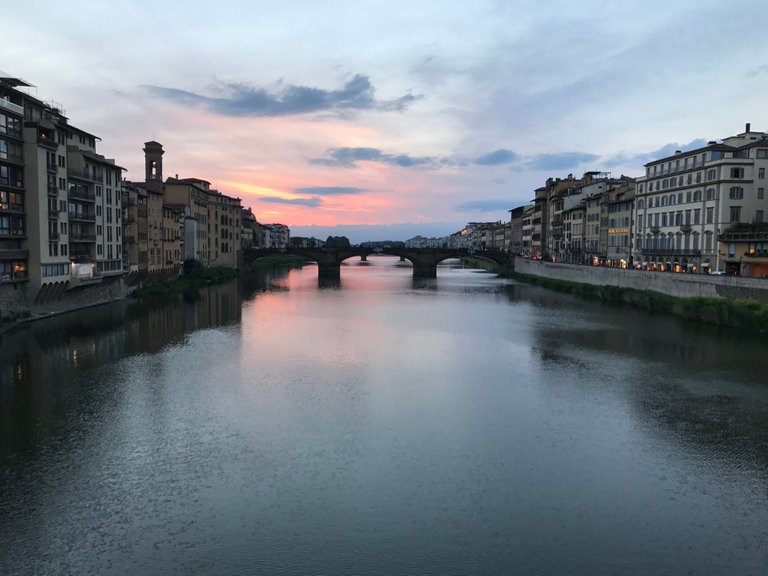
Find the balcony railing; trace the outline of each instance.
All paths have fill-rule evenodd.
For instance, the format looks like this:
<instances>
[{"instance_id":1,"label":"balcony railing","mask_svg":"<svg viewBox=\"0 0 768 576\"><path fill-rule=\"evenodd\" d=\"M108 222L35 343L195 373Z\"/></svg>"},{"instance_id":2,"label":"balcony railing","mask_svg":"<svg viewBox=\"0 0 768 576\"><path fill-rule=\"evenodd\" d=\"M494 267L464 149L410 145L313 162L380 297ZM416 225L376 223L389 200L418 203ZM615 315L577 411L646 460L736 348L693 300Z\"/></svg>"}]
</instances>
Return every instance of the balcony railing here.
<instances>
[{"instance_id":1,"label":"balcony railing","mask_svg":"<svg viewBox=\"0 0 768 576\"><path fill-rule=\"evenodd\" d=\"M91 201L95 201L95 193L88 190L77 187L72 187L69 191L69 198L74 199L84 200Z\"/></svg>"},{"instance_id":2,"label":"balcony railing","mask_svg":"<svg viewBox=\"0 0 768 576\"><path fill-rule=\"evenodd\" d=\"M686 256L700 256L702 251L698 249L694 250L692 249L676 248L643 248L641 252L645 255L663 255Z\"/></svg>"},{"instance_id":3,"label":"balcony railing","mask_svg":"<svg viewBox=\"0 0 768 576\"><path fill-rule=\"evenodd\" d=\"M37 139L38 144L50 149L55 150L58 148L58 144L55 140L51 138L46 138L39 135Z\"/></svg>"},{"instance_id":4,"label":"balcony railing","mask_svg":"<svg viewBox=\"0 0 768 576\"><path fill-rule=\"evenodd\" d=\"M15 203L0 203L0 211L8 212L21 213L25 212L23 204Z\"/></svg>"},{"instance_id":5,"label":"balcony railing","mask_svg":"<svg viewBox=\"0 0 768 576\"><path fill-rule=\"evenodd\" d=\"M692 225L690 224L684 224L680 225L680 230L683 232L691 232L692 228Z\"/></svg>"},{"instance_id":6,"label":"balcony railing","mask_svg":"<svg viewBox=\"0 0 768 576\"><path fill-rule=\"evenodd\" d=\"M59 217L59 211L57 210L48 209L48 218L51 219L58 219Z\"/></svg>"},{"instance_id":7,"label":"balcony railing","mask_svg":"<svg viewBox=\"0 0 768 576\"><path fill-rule=\"evenodd\" d=\"M77 212L69 211L68 214L70 220L77 220L91 222L95 222L96 218L95 213L89 213Z\"/></svg>"},{"instance_id":8,"label":"balcony railing","mask_svg":"<svg viewBox=\"0 0 768 576\"><path fill-rule=\"evenodd\" d=\"M654 234L656 234L660 232L660 227L658 226L649 226L649 231Z\"/></svg>"},{"instance_id":9,"label":"balcony railing","mask_svg":"<svg viewBox=\"0 0 768 576\"><path fill-rule=\"evenodd\" d=\"M13 103L0 97L0 108L4 108L12 112L22 115L24 114L24 108L21 106Z\"/></svg>"},{"instance_id":10,"label":"balcony railing","mask_svg":"<svg viewBox=\"0 0 768 576\"><path fill-rule=\"evenodd\" d=\"M69 237L70 241L77 242L96 242L96 234L89 234L74 232L70 232Z\"/></svg>"},{"instance_id":11,"label":"balcony railing","mask_svg":"<svg viewBox=\"0 0 768 576\"><path fill-rule=\"evenodd\" d=\"M72 169L70 168L68 171L68 176L87 180L101 183L103 180L103 173L99 172L95 174L91 172Z\"/></svg>"},{"instance_id":12,"label":"balcony railing","mask_svg":"<svg viewBox=\"0 0 768 576\"><path fill-rule=\"evenodd\" d=\"M48 184L47 189L48 195L53 196L58 196L58 192L59 192L58 186L57 186L53 184Z\"/></svg>"}]
</instances>

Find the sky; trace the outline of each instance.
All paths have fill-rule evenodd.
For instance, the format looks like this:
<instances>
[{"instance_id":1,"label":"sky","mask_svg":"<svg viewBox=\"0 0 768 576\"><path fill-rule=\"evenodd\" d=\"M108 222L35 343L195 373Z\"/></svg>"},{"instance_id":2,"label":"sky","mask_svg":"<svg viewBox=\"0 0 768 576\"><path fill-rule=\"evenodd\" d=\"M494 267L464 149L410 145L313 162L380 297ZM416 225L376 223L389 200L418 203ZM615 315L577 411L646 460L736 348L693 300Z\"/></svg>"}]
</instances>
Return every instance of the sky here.
<instances>
[{"instance_id":1,"label":"sky","mask_svg":"<svg viewBox=\"0 0 768 576\"><path fill-rule=\"evenodd\" d=\"M164 177L201 178L223 193L241 198L261 222L288 224L293 236L347 235L353 242L451 234L468 222L509 220L509 210L530 201L548 177L580 176L590 170L639 177L646 162L738 133L751 121L753 130L768 131L768 12L755 0L598 1L582 0L266 1L131 0L67 2L28 0L3 6L0 69L33 84L32 95L61 106L73 125L101 138L96 150L125 168L126 180L144 180L143 142L154 140L164 144Z\"/></svg>"}]
</instances>

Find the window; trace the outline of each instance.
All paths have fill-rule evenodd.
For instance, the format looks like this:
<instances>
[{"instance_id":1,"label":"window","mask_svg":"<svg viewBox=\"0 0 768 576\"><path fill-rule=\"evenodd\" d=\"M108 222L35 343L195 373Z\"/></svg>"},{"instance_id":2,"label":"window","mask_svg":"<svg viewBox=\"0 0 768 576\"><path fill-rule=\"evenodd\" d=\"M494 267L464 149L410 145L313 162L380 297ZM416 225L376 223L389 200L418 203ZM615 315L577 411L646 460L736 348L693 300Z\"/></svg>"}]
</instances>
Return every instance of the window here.
<instances>
[{"instance_id":1,"label":"window","mask_svg":"<svg viewBox=\"0 0 768 576\"><path fill-rule=\"evenodd\" d=\"M688 191L686 194L686 202L691 202L692 200L692 195L691 191Z\"/></svg>"},{"instance_id":2,"label":"window","mask_svg":"<svg viewBox=\"0 0 768 576\"><path fill-rule=\"evenodd\" d=\"M755 222L758 223L763 223L764 221L764 211L762 210L757 210L756 213L755 218Z\"/></svg>"},{"instance_id":3,"label":"window","mask_svg":"<svg viewBox=\"0 0 768 576\"><path fill-rule=\"evenodd\" d=\"M63 155L59 155L58 158L58 166L64 168L66 167L66 160L64 156Z\"/></svg>"},{"instance_id":4,"label":"window","mask_svg":"<svg viewBox=\"0 0 768 576\"><path fill-rule=\"evenodd\" d=\"M764 167L760 167L759 169L758 167L758 178L761 179L765 179L765 169Z\"/></svg>"},{"instance_id":5,"label":"window","mask_svg":"<svg viewBox=\"0 0 768 576\"><path fill-rule=\"evenodd\" d=\"M707 181L712 181L716 179L717 177L717 170L715 169L709 169L707 172Z\"/></svg>"},{"instance_id":6,"label":"window","mask_svg":"<svg viewBox=\"0 0 768 576\"><path fill-rule=\"evenodd\" d=\"M696 202L700 202L701 200L701 192L702 191L698 190L693 193L693 201Z\"/></svg>"},{"instance_id":7,"label":"window","mask_svg":"<svg viewBox=\"0 0 768 576\"><path fill-rule=\"evenodd\" d=\"M757 199L761 199L760 200L764 199L764 188L762 187L758 187L757 190Z\"/></svg>"},{"instance_id":8,"label":"window","mask_svg":"<svg viewBox=\"0 0 768 576\"><path fill-rule=\"evenodd\" d=\"M711 225L714 221L714 208L710 207L706 209L706 223Z\"/></svg>"},{"instance_id":9,"label":"window","mask_svg":"<svg viewBox=\"0 0 768 576\"><path fill-rule=\"evenodd\" d=\"M732 167L730 170L730 177L733 178L740 179L744 177L744 168L742 167Z\"/></svg>"},{"instance_id":10,"label":"window","mask_svg":"<svg viewBox=\"0 0 768 576\"><path fill-rule=\"evenodd\" d=\"M741 207L739 206L732 206L730 209L730 220L728 220L732 223L739 222L740 220L740 215Z\"/></svg>"},{"instance_id":11,"label":"window","mask_svg":"<svg viewBox=\"0 0 768 576\"><path fill-rule=\"evenodd\" d=\"M743 199L743 188L738 186L735 186L730 188L729 193L729 198L732 199Z\"/></svg>"},{"instance_id":12,"label":"window","mask_svg":"<svg viewBox=\"0 0 768 576\"><path fill-rule=\"evenodd\" d=\"M706 200L714 200L715 198L715 189L713 188L709 188L706 192Z\"/></svg>"},{"instance_id":13,"label":"window","mask_svg":"<svg viewBox=\"0 0 768 576\"><path fill-rule=\"evenodd\" d=\"M701 222L701 209L695 209L694 212L694 224L700 224Z\"/></svg>"},{"instance_id":14,"label":"window","mask_svg":"<svg viewBox=\"0 0 768 576\"><path fill-rule=\"evenodd\" d=\"M760 159L764 159L768 158L768 149L757 149L756 152L756 158Z\"/></svg>"}]
</instances>

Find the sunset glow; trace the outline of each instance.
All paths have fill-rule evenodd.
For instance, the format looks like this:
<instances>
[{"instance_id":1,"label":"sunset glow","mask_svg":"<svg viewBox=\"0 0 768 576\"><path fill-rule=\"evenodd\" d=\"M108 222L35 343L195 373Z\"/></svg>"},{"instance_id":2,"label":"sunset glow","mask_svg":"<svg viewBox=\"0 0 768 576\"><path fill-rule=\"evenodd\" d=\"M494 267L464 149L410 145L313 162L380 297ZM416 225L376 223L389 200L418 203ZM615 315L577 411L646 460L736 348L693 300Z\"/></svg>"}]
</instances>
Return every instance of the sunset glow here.
<instances>
[{"instance_id":1,"label":"sunset glow","mask_svg":"<svg viewBox=\"0 0 768 576\"><path fill-rule=\"evenodd\" d=\"M506 219L510 209L528 202L546 179L593 170L636 176L661 149L683 149L737 130L750 120L759 128L768 76L764 34L742 41L742 31L766 20L765 11L740 12L720 3L683 1L666 6L663 20L639 3L553 2L397 3L382 11L363 3L334 3L331 7L292 1L280 6L235 1L185 10L171 2L163 7L173 14L173 24L152 17L143 7L88 3L89 22L116 22L116 27L90 27L87 38L77 34L83 16L60 4L43 0L4 8L6 38L0 69L32 82L37 98L60 102L74 125L100 136L100 151L126 168L126 179L143 180L143 143L153 139L163 144L165 176L200 177L225 194L239 196L260 220L279 220L301 233L304 226L371 226L409 225L410 234L451 233L467 222ZM686 42L671 49L668 22L685 21ZM56 53L56 59L34 56Z\"/></svg>"}]
</instances>

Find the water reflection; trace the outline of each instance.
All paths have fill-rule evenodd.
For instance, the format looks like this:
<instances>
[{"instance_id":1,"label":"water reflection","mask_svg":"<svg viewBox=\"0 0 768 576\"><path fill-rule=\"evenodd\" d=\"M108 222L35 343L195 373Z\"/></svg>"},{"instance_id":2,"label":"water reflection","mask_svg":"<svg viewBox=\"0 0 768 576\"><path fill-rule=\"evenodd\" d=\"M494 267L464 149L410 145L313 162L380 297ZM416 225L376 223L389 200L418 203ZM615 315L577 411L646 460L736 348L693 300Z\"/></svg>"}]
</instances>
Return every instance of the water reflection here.
<instances>
[{"instance_id":1,"label":"water reflection","mask_svg":"<svg viewBox=\"0 0 768 576\"><path fill-rule=\"evenodd\" d=\"M439 268L437 279L414 281L409 264L373 256L367 265L348 263L337 285L321 285L314 265L287 274L272 271L204 291L199 300L152 307L109 306L30 325L0 341L0 535L0 573L196 574L249 573L408 574L412 573L599 574L757 574L766 564L768 390L763 375L765 345L732 332L712 331L667 317L607 306L449 266Z\"/></svg>"}]
</instances>

